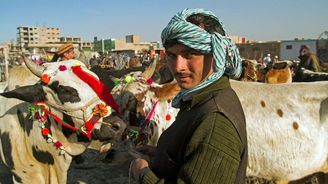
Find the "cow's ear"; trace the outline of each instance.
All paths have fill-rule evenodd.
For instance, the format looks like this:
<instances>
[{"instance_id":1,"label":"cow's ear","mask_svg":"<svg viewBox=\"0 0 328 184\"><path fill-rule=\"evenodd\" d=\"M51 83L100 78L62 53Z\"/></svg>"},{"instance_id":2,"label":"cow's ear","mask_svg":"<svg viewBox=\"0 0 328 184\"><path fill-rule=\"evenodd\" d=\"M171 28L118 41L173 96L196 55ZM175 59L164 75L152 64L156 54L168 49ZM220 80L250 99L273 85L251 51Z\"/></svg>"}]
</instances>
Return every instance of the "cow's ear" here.
<instances>
[{"instance_id":1,"label":"cow's ear","mask_svg":"<svg viewBox=\"0 0 328 184\"><path fill-rule=\"evenodd\" d=\"M160 100L167 100L171 99L177 95L177 94L180 90L180 88L177 83L168 83L164 84L162 87L158 88L157 88L153 91L155 92L155 96Z\"/></svg>"},{"instance_id":2,"label":"cow's ear","mask_svg":"<svg viewBox=\"0 0 328 184\"><path fill-rule=\"evenodd\" d=\"M37 84L33 85L20 87L14 90L7 92L1 93L0 95L1 95L7 98L16 98L21 100L24 101L32 103L41 101L45 101L46 97L46 93L44 92L41 84Z\"/></svg>"}]
</instances>

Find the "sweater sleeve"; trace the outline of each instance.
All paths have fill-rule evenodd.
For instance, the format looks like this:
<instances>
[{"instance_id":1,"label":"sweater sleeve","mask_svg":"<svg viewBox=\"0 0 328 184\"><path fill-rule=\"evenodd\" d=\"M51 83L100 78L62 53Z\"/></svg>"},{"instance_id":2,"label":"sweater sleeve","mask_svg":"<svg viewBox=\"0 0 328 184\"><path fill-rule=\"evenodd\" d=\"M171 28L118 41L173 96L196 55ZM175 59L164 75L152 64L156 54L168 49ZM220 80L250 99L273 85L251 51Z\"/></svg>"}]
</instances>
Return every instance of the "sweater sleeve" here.
<instances>
[{"instance_id":1,"label":"sweater sleeve","mask_svg":"<svg viewBox=\"0 0 328 184\"><path fill-rule=\"evenodd\" d=\"M144 176L142 181L140 182L143 184L164 184L164 179L162 179L158 178L151 170L147 172Z\"/></svg>"},{"instance_id":2,"label":"sweater sleeve","mask_svg":"<svg viewBox=\"0 0 328 184\"><path fill-rule=\"evenodd\" d=\"M218 113L216 113L205 119L195 131L186 149L185 156L185 160L179 172L177 183L212 183L229 184L234 183L236 176L243 148L241 141L236 130L230 121L222 115ZM144 175L142 183L146 184L155 183L164 183L165 180L158 178L151 170Z\"/></svg>"},{"instance_id":3,"label":"sweater sleeve","mask_svg":"<svg viewBox=\"0 0 328 184\"><path fill-rule=\"evenodd\" d=\"M180 171L179 176L180 180L189 183L218 183L223 184L228 183L230 184L235 182L239 164L243 148L241 141L236 130L230 121L220 113L216 113L204 120L194 133L190 142L187 147L185 155L185 162Z\"/></svg>"}]
</instances>

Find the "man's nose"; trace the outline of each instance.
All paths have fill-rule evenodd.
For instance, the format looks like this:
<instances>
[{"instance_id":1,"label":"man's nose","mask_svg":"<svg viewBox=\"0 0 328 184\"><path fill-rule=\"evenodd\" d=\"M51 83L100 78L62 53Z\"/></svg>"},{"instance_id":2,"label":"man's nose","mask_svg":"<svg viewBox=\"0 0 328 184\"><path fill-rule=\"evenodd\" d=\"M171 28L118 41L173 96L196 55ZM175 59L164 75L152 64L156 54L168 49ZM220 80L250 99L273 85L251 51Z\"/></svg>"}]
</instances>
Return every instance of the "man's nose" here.
<instances>
[{"instance_id":1,"label":"man's nose","mask_svg":"<svg viewBox=\"0 0 328 184\"><path fill-rule=\"evenodd\" d=\"M176 71L181 71L185 70L186 66L186 62L187 62L185 58L180 55L177 55L176 60L176 65L175 67Z\"/></svg>"}]
</instances>

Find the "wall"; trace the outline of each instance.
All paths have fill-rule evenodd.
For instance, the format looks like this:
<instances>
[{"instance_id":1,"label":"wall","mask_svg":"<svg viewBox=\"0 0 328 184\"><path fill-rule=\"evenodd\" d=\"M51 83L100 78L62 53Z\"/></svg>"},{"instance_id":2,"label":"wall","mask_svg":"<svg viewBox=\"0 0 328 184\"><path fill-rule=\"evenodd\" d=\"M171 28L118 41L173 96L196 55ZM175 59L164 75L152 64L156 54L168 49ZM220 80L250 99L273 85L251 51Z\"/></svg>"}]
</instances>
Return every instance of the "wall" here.
<instances>
[{"instance_id":1,"label":"wall","mask_svg":"<svg viewBox=\"0 0 328 184\"><path fill-rule=\"evenodd\" d=\"M328 63L328 39L321 39L317 41L317 55L320 60L320 62L327 63Z\"/></svg>"},{"instance_id":2,"label":"wall","mask_svg":"<svg viewBox=\"0 0 328 184\"><path fill-rule=\"evenodd\" d=\"M300 60L298 59L300 47L303 45L308 45L313 53L317 53L316 42L316 40L284 40L282 41L281 42L280 52L281 54L281 60Z\"/></svg>"},{"instance_id":3,"label":"wall","mask_svg":"<svg viewBox=\"0 0 328 184\"><path fill-rule=\"evenodd\" d=\"M271 55L271 59L272 59L276 56L280 57L280 43L278 42L265 42L263 43L253 43L237 44L237 46L239 49L240 54L242 58L247 59L251 59L260 60L268 54L270 53Z\"/></svg>"}]
</instances>

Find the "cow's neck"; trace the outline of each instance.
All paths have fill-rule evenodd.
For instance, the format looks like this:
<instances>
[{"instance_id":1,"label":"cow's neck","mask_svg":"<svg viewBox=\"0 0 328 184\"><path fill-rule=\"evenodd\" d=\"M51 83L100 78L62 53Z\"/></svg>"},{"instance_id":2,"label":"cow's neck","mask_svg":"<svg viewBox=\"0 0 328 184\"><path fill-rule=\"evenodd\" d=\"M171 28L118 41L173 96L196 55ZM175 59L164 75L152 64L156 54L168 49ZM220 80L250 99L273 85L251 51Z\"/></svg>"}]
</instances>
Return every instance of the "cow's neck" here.
<instances>
[{"instance_id":1,"label":"cow's neck","mask_svg":"<svg viewBox=\"0 0 328 184\"><path fill-rule=\"evenodd\" d=\"M78 155L84 152L86 148L90 143L90 141L81 134L78 134L77 132L63 126L59 123L57 122L53 116L49 116L47 120L52 134L51 136L62 144L66 153L70 155ZM54 114L63 121L68 124L74 127L74 121L78 121L73 119L69 116L57 110L52 108L51 111ZM41 131L40 134L42 135Z\"/></svg>"}]
</instances>

